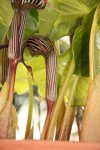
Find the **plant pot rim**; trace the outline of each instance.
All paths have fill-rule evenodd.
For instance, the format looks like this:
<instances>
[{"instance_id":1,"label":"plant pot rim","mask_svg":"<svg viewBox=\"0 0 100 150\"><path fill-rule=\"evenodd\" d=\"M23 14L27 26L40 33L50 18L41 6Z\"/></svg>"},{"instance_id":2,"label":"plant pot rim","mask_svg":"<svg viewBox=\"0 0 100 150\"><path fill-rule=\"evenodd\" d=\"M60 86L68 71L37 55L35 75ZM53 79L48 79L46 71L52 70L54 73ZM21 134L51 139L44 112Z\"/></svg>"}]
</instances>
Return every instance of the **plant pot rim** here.
<instances>
[{"instance_id":1,"label":"plant pot rim","mask_svg":"<svg viewBox=\"0 0 100 150\"><path fill-rule=\"evenodd\" d=\"M22 149L27 150L43 150L41 149L46 150L61 150L61 149L65 150L69 149L67 150L74 150L72 149L79 150L100 150L100 144L92 143L87 143L75 142L71 142L55 141L56 142L48 141L43 141L27 140L20 141L12 140L0 140L0 150L24 150Z\"/></svg>"}]
</instances>

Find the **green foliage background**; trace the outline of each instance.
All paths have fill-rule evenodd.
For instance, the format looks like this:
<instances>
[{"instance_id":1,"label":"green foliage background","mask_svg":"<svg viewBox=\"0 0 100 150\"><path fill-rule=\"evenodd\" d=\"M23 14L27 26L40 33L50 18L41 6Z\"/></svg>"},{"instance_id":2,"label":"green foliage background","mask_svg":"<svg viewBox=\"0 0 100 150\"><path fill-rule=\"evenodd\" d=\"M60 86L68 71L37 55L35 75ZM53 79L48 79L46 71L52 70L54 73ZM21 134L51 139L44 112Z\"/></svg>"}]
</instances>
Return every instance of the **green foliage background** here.
<instances>
[{"instance_id":1,"label":"green foliage background","mask_svg":"<svg viewBox=\"0 0 100 150\"><path fill-rule=\"evenodd\" d=\"M37 11L36 9L32 9L28 12L25 30L24 37L24 39L26 39L33 34L36 35L40 34L41 35L47 36L53 41L56 43L57 50L58 56L58 91L62 85L72 56L74 56L75 60L75 71L74 76L79 76L78 86L77 87L75 99L75 105L83 106L85 103L88 88L89 66L89 54L88 56L89 48L89 42L90 32L94 14L95 9L99 2L99 0L49 0L47 6L44 10L41 10ZM19 63L17 70L15 87L15 91L21 94L25 93L28 89L28 86L27 79L30 79L33 84L38 86L39 88L40 95L44 97L45 95L45 80L46 76L45 71L45 65L44 58L41 56L36 57L32 58L29 53L27 49L25 49L24 54L24 59L26 64L32 67L34 80L33 81L31 76L23 64ZM0 3L0 42L1 42L4 35L7 34L9 38L10 36L10 26L13 15L13 10L11 6L10 0L1 0ZM60 38L66 36L71 36L69 35L74 35L73 42L72 40L72 44L69 49L70 50L64 49L64 54L60 54L59 49ZM99 30L100 28L99 23L98 26L97 30ZM67 45L67 43L64 44Z\"/></svg>"}]
</instances>

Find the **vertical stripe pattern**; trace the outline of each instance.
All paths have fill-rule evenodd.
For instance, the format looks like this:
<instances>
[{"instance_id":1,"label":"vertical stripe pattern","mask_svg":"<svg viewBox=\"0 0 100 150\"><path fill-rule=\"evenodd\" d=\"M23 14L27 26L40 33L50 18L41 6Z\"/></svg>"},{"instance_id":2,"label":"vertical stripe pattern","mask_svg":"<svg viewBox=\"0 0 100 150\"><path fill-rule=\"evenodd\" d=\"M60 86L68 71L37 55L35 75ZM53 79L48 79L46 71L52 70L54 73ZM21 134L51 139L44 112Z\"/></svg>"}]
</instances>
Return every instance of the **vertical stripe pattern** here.
<instances>
[{"instance_id":1,"label":"vertical stripe pattern","mask_svg":"<svg viewBox=\"0 0 100 150\"><path fill-rule=\"evenodd\" d=\"M23 45L23 36L25 24L26 18L26 13L28 8L30 8L35 7L41 9L39 8L44 8L46 5L46 0L11 0L13 8L14 8L14 16L12 21L11 30L11 38L9 44L8 53L8 57L11 59L21 59L20 57L22 45Z\"/></svg>"},{"instance_id":2,"label":"vertical stripe pattern","mask_svg":"<svg viewBox=\"0 0 100 150\"><path fill-rule=\"evenodd\" d=\"M55 102L57 95L57 59L56 50L54 45L53 42L50 41L47 37L39 36L34 36L30 38L24 43L24 47L27 47L29 50L32 56L37 55L43 55L45 59L46 65L46 99L50 100L54 100Z\"/></svg>"},{"instance_id":3,"label":"vertical stripe pattern","mask_svg":"<svg viewBox=\"0 0 100 150\"><path fill-rule=\"evenodd\" d=\"M49 54L46 58L46 98L49 100L54 100L55 102L57 95L57 57L55 47Z\"/></svg>"},{"instance_id":4,"label":"vertical stripe pattern","mask_svg":"<svg viewBox=\"0 0 100 150\"><path fill-rule=\"evenodd\" d=\"M11 59L21 59L20 56L23 43L23 36L25 24L26 18L26 12L28 12L24 9L22 10L15 8L14 11L14 15L11 26L11 38L9 44L8 53L8 57Z\"/></svg>"}]
</instances>

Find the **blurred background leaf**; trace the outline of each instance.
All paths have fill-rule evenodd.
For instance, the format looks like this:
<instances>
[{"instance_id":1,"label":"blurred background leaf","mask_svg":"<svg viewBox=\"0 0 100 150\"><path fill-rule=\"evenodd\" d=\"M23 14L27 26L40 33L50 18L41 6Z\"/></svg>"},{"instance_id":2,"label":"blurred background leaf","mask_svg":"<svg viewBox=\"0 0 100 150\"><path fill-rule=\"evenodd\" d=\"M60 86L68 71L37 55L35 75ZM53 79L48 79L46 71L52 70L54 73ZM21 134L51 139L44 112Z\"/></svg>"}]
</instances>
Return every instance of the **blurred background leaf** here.
<instances>
[{"instance_id":1,"label":"blurred background leaf","mask_svg":"<svg viewBox=\"0 0 100 150\"><path fill-rule=\"evenodd\" d=\"M11 6L11 1L9 0L0 0L0 15L2 19L3 20L0 19L1 22L0 23L5 24L3 25L9 26L12 20L13 12L13 10Z\"/></svg>"},{"instance_id":2,"label":"blurred background leaf","mask_svg":"<svg viewBox=\"0 0 100 150\"><path fill-rule=\"evenodd\" d=\"M75 63L75 72L76 74L80 74L82 76L89 76L89 41L91 28L94 14L94 10L91 10L93 11L89 13L84 19L81 26L80 27L76 29L74 36L74 38L72 44L72 48L74 53Z\"/></svg>"}]
</instances>

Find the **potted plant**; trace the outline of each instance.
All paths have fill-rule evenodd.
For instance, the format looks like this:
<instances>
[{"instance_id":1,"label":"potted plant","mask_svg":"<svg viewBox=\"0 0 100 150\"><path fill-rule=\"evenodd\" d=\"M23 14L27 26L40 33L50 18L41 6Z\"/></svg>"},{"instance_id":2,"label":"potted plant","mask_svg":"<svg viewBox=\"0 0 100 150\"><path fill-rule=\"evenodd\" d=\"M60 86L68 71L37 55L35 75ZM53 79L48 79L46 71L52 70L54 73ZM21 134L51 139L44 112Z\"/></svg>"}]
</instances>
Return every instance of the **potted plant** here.
<instances>
[{"instance_id":1,"label":"potted plant","mask_svg":"<svg viewBox=\"0 0 100 150\"><path fill-rule=\"evenodd\" d=\"M13 105L13 99L14 91L18 92L22 91L23 93L29 88L29 109L25 135L25 139L29 139L34 127L31 128L33 99L34 98L33 93L32 84L37 85L40 90L40 95L45 97L47 104L47 114L44 126L40 138L42 140L59 140L54 145L62 145L62 141L69 141L73 122L77 112L77 122L79 131L79 142L93 142L100 143L100 132L99 128L100 122L99 120L100 116L100 112L99 108L100 104L99 99L99 82L100 78L99 71L99 51L100 47L99 40L99 22L100 18L99 9L99 0L82 0L74 0L74 4L72 0L48 0L50 1L44 0L34 1L28 0L1 0L0 19L0 28L1 32L0 37L1 43L0 47L1 65L1 79L2 89L0 95L0 139L16 139L17 117L15 108ZM15 143L20 146L29 144L29 143L38 145L39 141L25 141L21 142L9 141L7 145ZM61 43L61 38L65 36L69 36L70 40L70 45L68 48L66 43ZM82 118L82 125L78 117L80 114L80 108L84 106L84 115ZM64 143L63 144L70 147L71 144L77 148L83 143ZM53 145L53 142L44 142L48 146ZM90 147L100 148L97 144L89 146ZM1 148L5 141L1 141ZM89 147L86 143L83 147Z\"/></svg>"}]
</instances>

